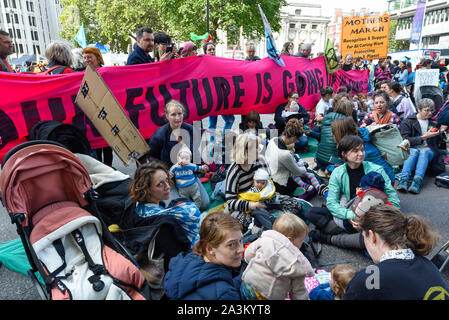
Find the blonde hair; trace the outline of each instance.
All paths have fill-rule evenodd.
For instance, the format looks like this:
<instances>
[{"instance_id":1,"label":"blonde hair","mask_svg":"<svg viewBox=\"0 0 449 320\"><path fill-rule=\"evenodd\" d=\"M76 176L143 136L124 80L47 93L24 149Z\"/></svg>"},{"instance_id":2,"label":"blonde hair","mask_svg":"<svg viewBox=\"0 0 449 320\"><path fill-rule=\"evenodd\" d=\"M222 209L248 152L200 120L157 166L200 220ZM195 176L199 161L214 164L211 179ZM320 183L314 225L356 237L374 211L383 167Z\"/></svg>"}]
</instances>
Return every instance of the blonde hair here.
<instances>
[{"instance_id":1,"label":"blonde hair","mask_svg":"<svg viewBox=\"0 0 449 320\"><path fill-rule=\"evenodd\" d=\"M258 148L261 141L260 137L248 132L238 135L235 141L232 156L232 161L241 164L248 164L249 157L248 157L253 148ZM253 153L250 154L253 155ZM259 149L254 149L257 150Z\"/></svg>"},{"instance_id":2,"label":"blonde hair","mask_svg":"<svg viewBox=\"0 0 449 320\"><path fill-rule=\"evenodd\" d=\"M164 115L166 118L168 111L168 109L171 107L177 107L181 108L184 117L186 114L186 110L183 104L178 101L174 100L170 100L169 103L168 101L164 107Z\"/></svg>"},{"instance_id":3,"label":"blonde hair","mask_svg":"<svg viewBox=\"0 0 449 320\"><path fill-rule=\"evenodd\" d=\"M357 271L356 268L348 264L338 264L331 269L332 283L332 292L333 290L335 300L340 300L343 296L345 294L347 285L354 276Z\"/></svg>"},{"instance_id":4,"label":"blonde hair","mask_svg":"<svg viewBox=\"0 0 449 320\"><path fill-rule=\"evenodd\" d=\"M291 213L283 213L274 221L272 229L282 234L288 238L294 239L301 236L306 237L309 232L307 225L302 219L295 215Z\"/></svg>"}]
</instances>

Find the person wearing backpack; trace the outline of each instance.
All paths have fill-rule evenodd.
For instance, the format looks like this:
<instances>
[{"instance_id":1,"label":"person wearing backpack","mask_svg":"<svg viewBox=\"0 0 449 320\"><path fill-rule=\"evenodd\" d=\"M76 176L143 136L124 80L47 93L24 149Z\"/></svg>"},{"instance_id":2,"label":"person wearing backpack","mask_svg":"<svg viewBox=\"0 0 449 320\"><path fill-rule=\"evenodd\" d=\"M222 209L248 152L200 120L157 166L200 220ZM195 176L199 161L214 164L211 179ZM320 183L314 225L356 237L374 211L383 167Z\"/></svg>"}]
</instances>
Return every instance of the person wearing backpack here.
<instances>
[{"instance_id":1,"label":"person wearing backpack","mask_svg":"<svg viewBox=\"0 0 449 320\"><path fill-rule=\"evenodd\" d=\"M54 42L47 46L45 52L45 56L49 62L45 69L39 74L49 74L47 75L75 73L75 71L69 67L72 65L72 54L70 48L65 44L61 42Z\"/></svg>"},{"instance_id":2,"label":"person wearing backpack","mask_svg":"<svg viewBox=\"0 0 449 320\"><path fill-rule=\"evenodd\" d=\"M439 167L439 159L442 155L438 147L442 138L441 132L437 124L431 120L435 107L434 101L428 98L424 98L419 101L418 106L418 114L410 116L404 121L400 128L403 138L409 140L411 145L410 151L410 155L404 163L401 173L401 177L396 189L401 192L410 192L416 194L420 193L424 176L428 168L439 173L445 170L443 166L442 171ZM412 170L416 171L412 178Z\"/></svg>"}]
</instances>

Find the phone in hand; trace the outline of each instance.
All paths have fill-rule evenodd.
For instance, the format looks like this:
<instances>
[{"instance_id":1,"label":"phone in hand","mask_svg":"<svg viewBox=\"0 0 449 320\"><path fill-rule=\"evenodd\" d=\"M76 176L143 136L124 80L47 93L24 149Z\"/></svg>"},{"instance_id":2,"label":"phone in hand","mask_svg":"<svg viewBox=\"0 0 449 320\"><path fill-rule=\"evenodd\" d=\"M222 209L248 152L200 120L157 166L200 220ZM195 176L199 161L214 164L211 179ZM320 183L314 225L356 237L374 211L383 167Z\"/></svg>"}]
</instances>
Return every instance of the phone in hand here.
<instances>
[{"instance_id":1,"label":"phone in hand","mask_svg":"<svg viewBox=\"0 0 449 320\"><path fill-rule=\"evenodd\" d=\"M166 53L169 53L173 51L174 44L172 44L174 43L170 44L167 46Z\"/></svg>"}]
</instances>

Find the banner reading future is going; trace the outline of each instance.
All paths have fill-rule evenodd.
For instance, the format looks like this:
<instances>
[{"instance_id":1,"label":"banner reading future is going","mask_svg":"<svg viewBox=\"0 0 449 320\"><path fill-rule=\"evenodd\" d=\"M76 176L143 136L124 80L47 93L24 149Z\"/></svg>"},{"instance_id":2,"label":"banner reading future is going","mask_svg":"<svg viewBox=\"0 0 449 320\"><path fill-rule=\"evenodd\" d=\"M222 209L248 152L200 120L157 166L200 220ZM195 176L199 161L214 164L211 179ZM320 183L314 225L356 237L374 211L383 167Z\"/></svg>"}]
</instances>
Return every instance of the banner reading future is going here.
<instances>
[{"instance_id":1,"label":"banner reading future is going","mask_svg":"<svg viewBox=\"0 0 449 320\"><path fill-rule=\"evenodd\" d=\"M214 115L247 114L253 109L262 114L273 113L278 105L285 102L290 91L298 91L301 104L312 113L320 97L319 89L328 85L336 89L341 85L349 84L355 92L367 92L369 71L355 71L345 72L340 70L330 75L326 73L324 57L312 59L283 56L286 67L281 67L268 58L254 62L222 58L203 55L135 66L104 67L98 70L100 74L136 127L145 139L149 138L156 129L165 123L163 111L165 103L172 99L180 101L186 106L187 115L185 121L190 123ZM108 145L82 111L74 102L85 72L63 75L45 75L13 74L0 72L0 159L12 147L24 141L32 126L37 122L43 120L55 120L73 124L85 131L93 149Z\"/></svg>"}]
</instances>

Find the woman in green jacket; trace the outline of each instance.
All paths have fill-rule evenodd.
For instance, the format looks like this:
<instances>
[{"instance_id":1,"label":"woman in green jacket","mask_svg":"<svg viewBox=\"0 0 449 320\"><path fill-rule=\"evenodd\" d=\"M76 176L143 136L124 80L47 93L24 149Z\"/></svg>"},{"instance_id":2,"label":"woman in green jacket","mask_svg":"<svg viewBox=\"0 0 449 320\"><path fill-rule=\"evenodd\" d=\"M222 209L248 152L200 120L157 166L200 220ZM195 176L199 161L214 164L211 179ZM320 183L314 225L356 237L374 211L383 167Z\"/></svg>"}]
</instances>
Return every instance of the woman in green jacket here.
<instances>
[{"instance_id":1,"label":"woman in green jacket","mask_svg":"<svg viewBox=\"0 0 449 320\"><path fill-rule=\"evenodd\" d=\"M336 143L332 135L332 131L331 126L332 122L337 119L346 117L351 116L354 106L353 102L350 101L344 98L344 99L338 101L334 107L332 112L328 113L321 121L321 133L320 142L317 149L315 160L317 164L317 169L321 168L321 169L325 170L330 164L335 164L333 160L337 158L337 148Z\"/></svg>"},{"instance_id":2,"label":"woman in green jacket","mask_svg":"<svg viewBox=\"0 0 449 320\"><path fill-rule=\"evenodd\" d=\"M353 211L347 208L340 202L343 195L348 201L356 195L356 188L359 187L362 177L369 172L376 172L382 175L385 182L384 191L392 205L399 209L400 202L388 176L382 167L373 163L364 160L365 156L364 143L360 137L356 136L345 136L340 142L338 146L338 155L344 162L344 164L334 169L329 181L329 189L325 208L320 208L316 207L310 208L305 212L305 217L315 225L316 229L311 232L309 236L314 240L346 248L352 248L365 249L363 238L361 234L358 230L358 219Z\"/></svg>"}]
</instances>

